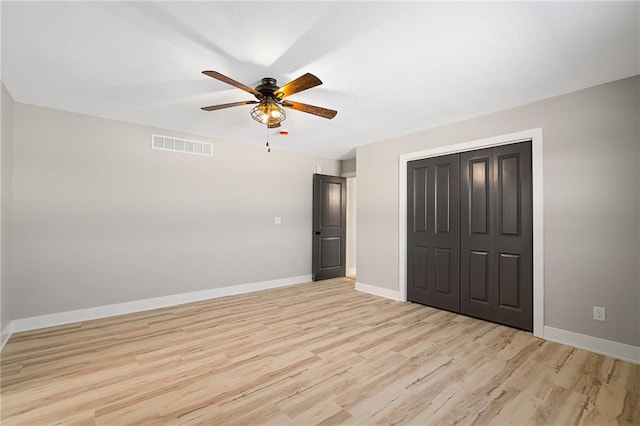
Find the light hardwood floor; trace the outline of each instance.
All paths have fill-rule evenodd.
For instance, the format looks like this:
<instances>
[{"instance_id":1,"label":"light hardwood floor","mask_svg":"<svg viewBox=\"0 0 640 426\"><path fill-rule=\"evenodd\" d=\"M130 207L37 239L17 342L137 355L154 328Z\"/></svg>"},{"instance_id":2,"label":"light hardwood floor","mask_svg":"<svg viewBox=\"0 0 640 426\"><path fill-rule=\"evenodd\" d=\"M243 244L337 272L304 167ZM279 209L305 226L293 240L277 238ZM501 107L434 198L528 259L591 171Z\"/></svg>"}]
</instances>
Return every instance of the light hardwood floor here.
<instances>
[{"instance_id":1,"label":"light hardwood floor","mask_svg":"<svg viewBox=\"0 0 640 426\"><path fill-rule=\"evenodd\" d=\"M113 425L138 423L207 424L359 424L616 424L640 424L640 366L535 338L529 333L415 304L396 302L354 291L351 279L337 279L237 296L13 335L2 354L1 395L2 425L23 424L32 425L60 423Z\"/></svg>"}]
</instances>

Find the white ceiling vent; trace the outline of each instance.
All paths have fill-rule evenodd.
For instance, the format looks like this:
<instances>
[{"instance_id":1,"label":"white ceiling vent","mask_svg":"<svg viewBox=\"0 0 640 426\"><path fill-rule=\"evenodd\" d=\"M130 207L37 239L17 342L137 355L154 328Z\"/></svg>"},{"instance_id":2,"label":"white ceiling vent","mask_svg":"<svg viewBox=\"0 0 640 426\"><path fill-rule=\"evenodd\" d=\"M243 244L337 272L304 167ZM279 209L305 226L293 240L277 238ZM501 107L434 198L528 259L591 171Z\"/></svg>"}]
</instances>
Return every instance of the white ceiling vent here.
<instances>
[{"instance_id":1,"label":"white ceiling vent","mask_svg":"<svg viewBox=\"0 0 640 426\"><path fill-rule=\"evenodd\" d=\"M162 150L167 151L180 152L197 155L213 157L213 143L189 140L153 134L152 137L152 149Z\"/></svg>"}]
</instances>

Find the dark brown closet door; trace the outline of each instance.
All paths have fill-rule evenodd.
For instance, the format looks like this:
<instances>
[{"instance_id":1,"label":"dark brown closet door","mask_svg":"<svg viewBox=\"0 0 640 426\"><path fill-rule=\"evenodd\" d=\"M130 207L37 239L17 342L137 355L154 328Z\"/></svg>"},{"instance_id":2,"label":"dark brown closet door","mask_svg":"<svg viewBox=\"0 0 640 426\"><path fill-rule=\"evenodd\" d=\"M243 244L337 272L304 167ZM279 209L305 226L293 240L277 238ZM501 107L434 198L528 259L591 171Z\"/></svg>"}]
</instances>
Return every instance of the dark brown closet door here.
<instances>
[{"instance_id":1,"label":"dark brown closet door","mask_svg":"<svg viewBox=\"0 0 640 426\"><path fill-rule=\"evenodd\" d=\"M526 142L465 153L461 154L461 307L461 313L528 330L533 329L532 312L533 303L532 286L532 201L531 142Z\"/></svg>"},{"instance_id":2,"label":"dark brown closet door","mask_svg":"<svg viewBox=\"0 0 640 426\"><path fill-rule=\"evenodd\" d=\"M460 185L459 154L451 155L408 162L408 215L407 219L408 243L407 268L408 300L448 310L459 311L460 295L460 283L459 279L460 265L459 251L460 243L459 225L460 213L459 205Z\"/></svg>"},{"instance_id":3,"label":"dark brown closet door","mask_svg":"<svg viewBox=\"0 0 640 426\"><path fill-rule=\"evenodd\" d=\"M501 323L531 331L533 327L533 264L532 260L533 246L531 142L495 147L495 167L496 191L495 216L496 220L494 245L496 254L495 263L496 276L495 299L495 321Z\"/></svg>"},{"instance_id":4,"label":"dark brown closet door","mask_svg":"<svg viewBox=\"0 0 640 426\"><path fill-rule=\"evenodd\" d=\"M462 313L489 320L494 320L495 269L493 260L495 256L494 243L494 228L495 224L493 207L495 199L493 187L494 177L494 152L493 148L461 153L461 309Z\"/></svg>"}]
</instances>

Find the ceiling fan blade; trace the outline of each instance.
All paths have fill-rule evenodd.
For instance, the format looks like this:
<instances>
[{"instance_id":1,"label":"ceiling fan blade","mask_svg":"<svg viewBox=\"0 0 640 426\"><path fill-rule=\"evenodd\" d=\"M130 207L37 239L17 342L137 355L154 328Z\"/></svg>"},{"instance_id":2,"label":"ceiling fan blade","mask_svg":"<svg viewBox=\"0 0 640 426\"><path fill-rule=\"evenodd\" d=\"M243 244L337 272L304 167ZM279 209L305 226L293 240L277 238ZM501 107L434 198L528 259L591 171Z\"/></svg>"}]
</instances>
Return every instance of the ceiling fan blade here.
<instances>
[{"instance_id":1,"label":"ceiling fan blade","mask_svg":"<svg viewBox=\"0 0 640 426\"><path fill-rule=\"evenodd\" d=\"M322 84L322 81L317 77L310 73L306 73L300 77L286 84L280 88L273 92L277 98L282 99L291 95L308 89Z\"/></svg>"},{"instance_id":2,"label":"ceiling fan blade","mask_svg":"<svg viewBox=\"0 0 640 426\"><path fill-rule=\"evenodd\" d=\"M238 88L252 94L257 97L262 98L263 95L256 91L255 89L245 85L230 78L222 74L215 71L206 70L201 72L208 76L221 81Z\"/></svg>"},{"instance_id":3,"label":"ceiling fan blade","mask_svg":"<svg viewBox=\"0 0 640 426\"><path fill-rule=\"evenodd\" d=\"M248 101L243 101L216 105L204 107L200 108L204 111L211 111L228 108L238 106L250 104L256 104L260 102L256 101L250 100Z\"/></svg>"},{"instance_id":4,"label":"ceiling fan blade","mask_svg":"<svg viewBox=\"0 0 640 426\"><path fill-rule=\"evenodd\" d=\"M316 106L293 101L285 100L282 104L282 106L296 110L316 115L324 118L331 119L337 115L337 111Z\"/></svg>"}]
</instances>

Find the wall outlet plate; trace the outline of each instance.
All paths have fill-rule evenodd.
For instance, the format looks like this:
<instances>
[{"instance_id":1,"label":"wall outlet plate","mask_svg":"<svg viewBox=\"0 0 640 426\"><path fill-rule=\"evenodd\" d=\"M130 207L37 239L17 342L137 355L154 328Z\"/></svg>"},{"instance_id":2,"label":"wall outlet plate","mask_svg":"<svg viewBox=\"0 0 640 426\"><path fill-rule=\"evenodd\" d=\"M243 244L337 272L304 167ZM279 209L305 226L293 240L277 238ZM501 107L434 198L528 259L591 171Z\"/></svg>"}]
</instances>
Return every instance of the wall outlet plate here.
<instances>
[{"instance_id":1,"label":"wall outlet plate","mask_svg":"<svg viewBox=\"0 0 640 426\"><path fill-rule=\"evenodd\" d=\"M594 320L605 321L605 308L603 307L594 306L593 309L593 316Z\"/></svg>"}]
</instances>

